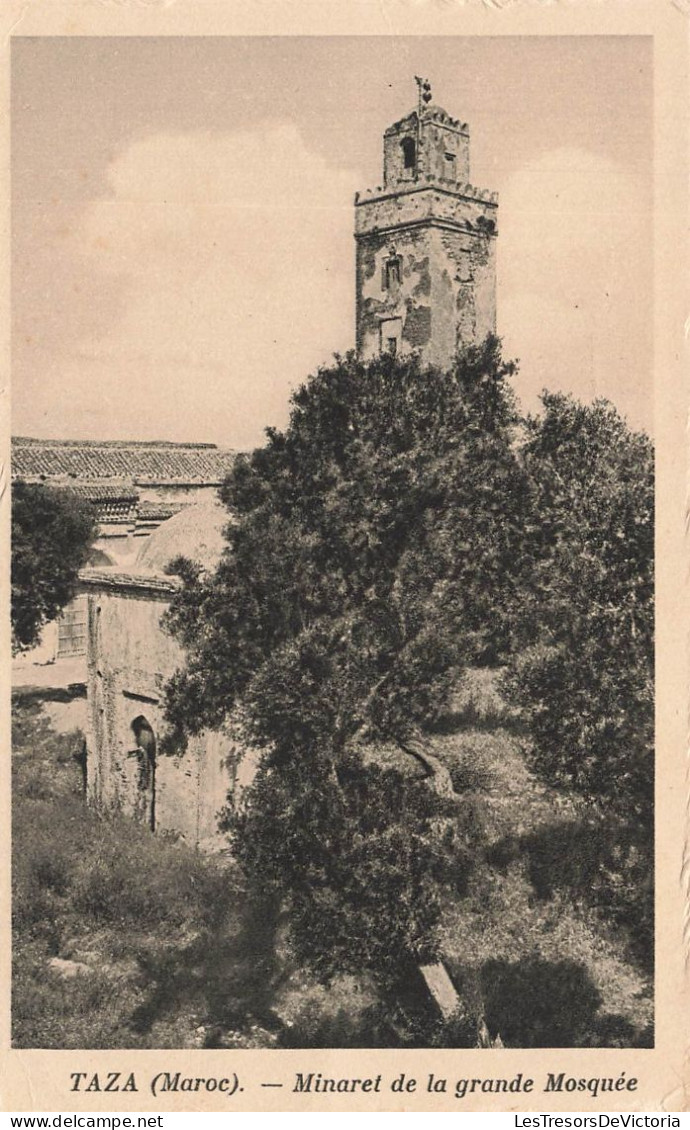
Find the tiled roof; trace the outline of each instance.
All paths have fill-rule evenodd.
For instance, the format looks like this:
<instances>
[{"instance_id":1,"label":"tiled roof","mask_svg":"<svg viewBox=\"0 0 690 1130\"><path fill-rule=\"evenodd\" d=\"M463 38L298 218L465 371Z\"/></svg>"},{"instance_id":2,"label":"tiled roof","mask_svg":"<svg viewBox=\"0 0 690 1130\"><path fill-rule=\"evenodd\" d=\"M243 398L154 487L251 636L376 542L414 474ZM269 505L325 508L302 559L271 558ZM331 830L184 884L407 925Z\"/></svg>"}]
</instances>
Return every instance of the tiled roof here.
<instances>
[{"instance_id":1,"label":"tiled roof","mask_svg":"<svg viewBox=\"0 0 690 1130\"><path fill-rule=\"evenodd\" d=\"M138 493L131 480L110 480L103 482L97 482L89 483L66 481L63 488L87 501L97 503L101 502L124 501L135 503L138 499Z\"/></svg>"},{"instance_id":2,"label":"tiled roof","mask_svg":"<svg viewBox=\"0 0 690 1130\"><path fill-rule=\"evenodd\" d=\"M138 497L138 493L131 480L109 480L86 483L63 478L62 480L51 479L45 484L51 488L64 490L91 504L96 513L97 518L100 524L130 522L136 520Z\"/></svg>"},{"instance_id":3,"label":"tiled roof","mask_svg":"<svg viewBox=\"0 0 690 1130\"><path fill-rule=\"evenodd\" d=\"M125 478L137 485L180 484L215 485L225 480L234 460L235 452L209 444L180 444L164 442L43 440L17 436L12 441L12 473L14 478L37 480L75 478L81 481L95 481L106 478Z\"/></svg>"},{"instance_id":4,"label":"tiled roof","mask_svg":"<svg viewBox=\"0 0 690 1130\"><path fill-rule=\"evenodd\" d=\"M139 522L157 522L164 521L172 517L178 513L184 508L184 504L166 503L160 503L152 501L140 501L137 510L137 517Z\"/></svg>"}]
</instances>

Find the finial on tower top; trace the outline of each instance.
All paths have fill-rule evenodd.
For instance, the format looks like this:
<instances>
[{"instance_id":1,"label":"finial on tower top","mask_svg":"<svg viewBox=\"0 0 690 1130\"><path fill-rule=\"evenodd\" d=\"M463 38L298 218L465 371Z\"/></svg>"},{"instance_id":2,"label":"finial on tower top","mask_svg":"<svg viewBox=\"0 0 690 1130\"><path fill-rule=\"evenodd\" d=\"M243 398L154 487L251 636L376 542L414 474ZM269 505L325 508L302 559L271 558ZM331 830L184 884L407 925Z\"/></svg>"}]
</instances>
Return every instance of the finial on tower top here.
<instances>
[{"instance_id":1,"label":"finial on tower top","mask_svg":"<svg viewBox=\"0 0 690 1130\"><path fill-rule=\"evenodd\" d=\"M418 86L419 106L419 114L421 115L425 107L430 103L432 98L431 85L429 79L424 79L418 76L415 76L415 80Z\"/></svg>"}]
</instances>

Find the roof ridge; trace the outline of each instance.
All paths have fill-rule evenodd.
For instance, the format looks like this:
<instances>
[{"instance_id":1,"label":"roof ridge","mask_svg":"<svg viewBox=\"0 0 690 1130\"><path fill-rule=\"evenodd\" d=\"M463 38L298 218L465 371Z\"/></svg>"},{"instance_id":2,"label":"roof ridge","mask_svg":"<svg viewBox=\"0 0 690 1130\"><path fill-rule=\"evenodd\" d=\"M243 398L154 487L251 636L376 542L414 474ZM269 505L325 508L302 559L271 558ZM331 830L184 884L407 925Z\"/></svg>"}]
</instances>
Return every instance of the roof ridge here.
<instances>
[{"instance_id":1,"label":"roof ridge","mask_svg":"<svg viewBox=\"0 0 690 1130\"><path fill-rule=\"evenodd\" d=\"M198 449L223 451L232 449L220 446L214 443L197 441L184 442L160 440L108 440L53 438L44 438L25 436L12 436L12 443L18 445L55 447L114 448L140 448L197 450Z\"/></svg>"}]
</instances>

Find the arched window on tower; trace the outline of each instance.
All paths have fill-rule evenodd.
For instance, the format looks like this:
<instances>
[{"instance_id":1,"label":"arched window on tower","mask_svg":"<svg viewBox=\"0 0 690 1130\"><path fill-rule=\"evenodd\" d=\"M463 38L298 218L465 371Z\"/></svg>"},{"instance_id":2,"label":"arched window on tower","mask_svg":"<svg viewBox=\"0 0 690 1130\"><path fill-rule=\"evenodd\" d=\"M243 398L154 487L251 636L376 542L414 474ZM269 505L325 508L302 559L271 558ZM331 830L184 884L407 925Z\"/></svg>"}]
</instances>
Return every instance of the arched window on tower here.
<instances>
[{"instance_id":1,"label":"arched window on tower","mask_svg":"<svg viewBox=\"0 0 690 1130\"><path fill-rule=\"evenodd\" d=\"M406 172L414 172L416 167L417 151L416 143L414 138L408 136L402 139L401 144L403 159L403 167Z\"/></svg>"},{"instance_id":2,"label":"arched window on tower","mask_svg":"<svg viewBox=\"0 0 690 1130\"><path fill-rule=\"evenodd\" d=\"M383 288L390 291L395 291L400 286L401 280L401 261L400 257L396 255L393 250L384 262L383 281Z\"/></svg>"}]
</instances>

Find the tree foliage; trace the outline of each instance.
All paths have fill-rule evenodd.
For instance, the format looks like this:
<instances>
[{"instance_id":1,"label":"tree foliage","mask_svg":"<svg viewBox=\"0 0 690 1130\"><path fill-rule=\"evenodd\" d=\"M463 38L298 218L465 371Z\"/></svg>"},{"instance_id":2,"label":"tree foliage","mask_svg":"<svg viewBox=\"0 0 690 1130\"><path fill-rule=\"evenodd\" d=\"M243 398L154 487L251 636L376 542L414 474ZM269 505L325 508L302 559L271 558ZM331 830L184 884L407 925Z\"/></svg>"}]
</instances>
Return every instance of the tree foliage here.
<instances>
[{"instance_id":1,"label":"tree foliage","mask_svg":"<svg viewBox=\"0 0 690 1130\"><path fill-rule=\"evenodd\" d=\"M508 688L530 724L533 767L554 786L574 789L602 811L650 828L653 797L653 467L651 444L646 436L631 432L611 404L601 401L586 407L561 394L544 394L544 414L528 421L523 454L530 485L531 511L522 551L522 638L526 645L513 655Z\"/></svg>"},{"instance_id":2,"label":"tree foliage","mask_svg":"<svg viewBox=\"0 0 690 1130\"><path fill-rule=\"evenodd\" d=\"M253 878L261 877L262 890L280 897L290 891L290 926L293 945L300 958L327 981L333 974L373 969L385 983L395 983L407 974L412 963L437 958L434 928L439 917L442 892L449 884L463 886L469 858L451 816L452 809L419 779L406 777L396 770L366 763L356 751L341 755L337 761L321 749L318 756L297 757L288 772L264 768L258 775L248 805L227 821L234 836L235 854Z\"/></svg>"},{"instance_id":3,"label":"tree foliage","mask_svg":"<svg viewBox=\"0 0 690 1130\"><path fill-rule=\"evenodd\" d=\"M530 728L526 754L535 772L549 784L580 796L588 805L591 825L590 848L595 863L587 898L597 904L611 924L624 925L638 955L648 966L653 960L654 643L653 567L654 563L654 493L652 448L648 437L630 431L610 403L598 402L588 408L561 394L545 394L543 416L529 421L524 452L532 499L532 517L526 526L522 560L523 617L520 631L525 645L513 654L504 686ZM607 828L603 841L597 823Z\"/></svg>"},{"instance_id":4,"label":"tree foliage","mask_svg":"<svg viewBox=\"0 0 690 1130\"><path fill-rule=\"evenodd\" d=\"M392 771L384 776L356 751L366 741L406 742L441 710L464 663L504 651L515 613L510 568L519 535L523 477L511 444L517 415L507 381L514 368L502 362L496 338L469 351L450 372L422 368L417 360L381 357L365 365L350 355L318 373L293 395L291 420L286 432L269 431L267 445L237 462L221 493L234 519L228 530L229 547L216 573L207 578L188 563L176 564L186 583L170 609L169 625L187 649L188 663L169 684L168 718L178 733L223 725L233 711L246 739L264 750L263 765L242 817L231 826L248 871L275 878L293 897L293 934L303 957L318 967L324 954L338 954L342 965L356 960L385 965L385 953L428 952L438 911L438 885L443 882L444 837L443 800L426 784Z\"/></svg>"},{"instance_id":5,"label":"tree foliage","mask_svg":"<svg viewBox=\"0 0 690 1130\"><path fill-rule=\"evenodd\" d=\"M13 485L11 531L11 617L13 650L17 651L36 646L42 627L55 618L75 594L79 569L86 563L91 545L96 533L94 516L90 508L69 491L18 481Z\"/></svg>"},{"instance_id":6,"label":"tree foliage","mask_svg":"<svg viewBox=\"0 0 690 1130\"><path fill-rule=\"evenodd\" d=\"M260 769L241 811L229 814L227 826L248 876L290 897L292 937L299 956L324 976L365 965L386 977L409 961L432 957L443 888L462 886L471 859L466 838L449 811L429 760L409 771L380 769L364 748L383 741L413 752L415 737L443 711L465 665L508 663L507 688L531 729L528 755L536 772L553 786L574 790L599 811L644 828L637 856L619 867L618 887L638 871L651 815L652 667L652 467L649 440L631 433L610 404L585 407L562 395L544 394L544 414L520 422L508 381L515 367L502 361L496 338L466 352L448 373L421 367L419 360L382 356L366 364L350 355L321 370L293 396L289 427L269 431L266 446L239 458L221 493L229 511L228 548L216 572L208 577L187 561L176 564L185 584L172 603L167 623L186 649L187 663L168 684L167 717L177 737L233 722L244 740L264 751Z\"/></svg>"},{"instance_id":7,"label":"tree foliage","mask_svg":"<svg viewBox=\"0 0 690 1130\"><path fill-rule=\"evenodd\" d=\"M510 565L516 548L523 477L511 446L514 410L506 380L513 368L501 362L497 340L491 338L483 349L472 349L451 373L420 369L418 361L381 357L366 365L350 356L325 369L295 393L288 431L270 431L266 446L238 460L221 493L234 519L228 530L229 549L214 576L206 579L187 563L177 563L187 584L171 609L169 624L187 650L189 662L170 687L169 718L187 731L222 723L239 700L249 709L254 741L281 748L290 717L288 758L295 738L313 740L327 733L341 743L366 728L368 735L400 733L431 717L443 700L453 668L505 646L493 607L512 607Z\"/></svg>"}]
</instances>

